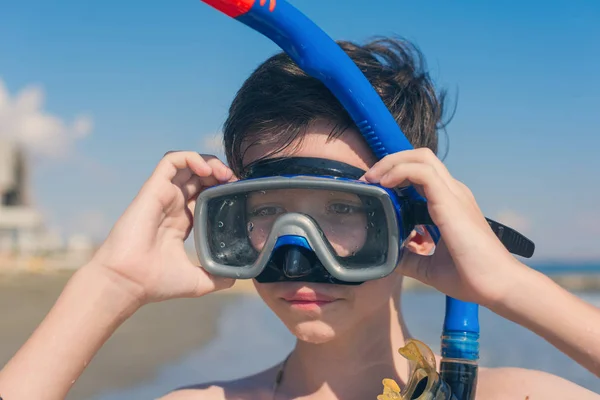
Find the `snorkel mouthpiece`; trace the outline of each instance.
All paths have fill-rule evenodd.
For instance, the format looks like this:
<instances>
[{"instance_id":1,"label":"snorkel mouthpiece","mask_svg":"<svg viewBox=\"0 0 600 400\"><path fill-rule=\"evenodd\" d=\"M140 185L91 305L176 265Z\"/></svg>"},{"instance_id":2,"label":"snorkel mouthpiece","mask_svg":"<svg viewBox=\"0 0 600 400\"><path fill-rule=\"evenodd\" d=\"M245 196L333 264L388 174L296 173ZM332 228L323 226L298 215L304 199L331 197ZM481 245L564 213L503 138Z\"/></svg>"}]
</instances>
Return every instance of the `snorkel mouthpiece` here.
<instances>
[{"instance_id":1,"label":"snorkel mouthpiece","mask_svg":"<svg viewBox=\"0 0 600 400\"><path fill-rule=\"evenodd\" d=\"M410 339L405 346L399 349L398 352L409 361L411 374L403 389L392 379L383 379L383 393L377 397L377 400L411 400L415 399L424 400L452 400L463 399L454 396L448 384L442 380L436 370L436 360L434 355L430 348L422 342L414 339Z\"/></svg>"}]
</instances>

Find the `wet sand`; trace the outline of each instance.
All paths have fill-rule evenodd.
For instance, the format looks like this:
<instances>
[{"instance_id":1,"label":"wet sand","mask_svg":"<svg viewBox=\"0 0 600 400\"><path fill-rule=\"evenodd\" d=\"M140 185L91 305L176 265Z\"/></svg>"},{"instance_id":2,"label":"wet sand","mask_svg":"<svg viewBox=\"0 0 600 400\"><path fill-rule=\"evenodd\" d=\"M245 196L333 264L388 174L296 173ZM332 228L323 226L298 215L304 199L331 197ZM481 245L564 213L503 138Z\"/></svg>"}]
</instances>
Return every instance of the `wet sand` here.
<instances>
[{"instance_id":1,"label":"wet sand","mask_svg":"<svg viewBox=\"0 0 600 400\"><path fill-rule=\"evenodd\" d=\"M223 308L237 297L240 291L247 292L253 289L245 284L236 284L233 289L198 299L178 299L146 306L121 326L94 358L70 392L67 400L84 400L107 390L129 387L153 378L162 365L174 362L211 341L215 335L215 322ZM0 315L2 319L0 326L0 365L4 365L27 339L53 305L72 272L37 273L27 273L0 275Z\"/></svg>"}]
</instances>

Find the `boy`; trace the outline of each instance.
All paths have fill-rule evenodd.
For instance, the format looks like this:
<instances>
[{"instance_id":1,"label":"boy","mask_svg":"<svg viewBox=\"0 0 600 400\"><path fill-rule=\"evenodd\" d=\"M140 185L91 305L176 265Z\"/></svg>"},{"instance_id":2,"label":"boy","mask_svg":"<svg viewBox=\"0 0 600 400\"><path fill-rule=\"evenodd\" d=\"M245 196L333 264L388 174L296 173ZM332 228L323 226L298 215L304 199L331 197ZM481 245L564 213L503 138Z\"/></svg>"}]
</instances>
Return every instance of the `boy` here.
<instances>
[{"instance_id":1,"label":"boy","mask_svg":"<svg viewBox=\"0 0 600 400\"><path fill-rule=\"evenodd\" d=\"M411 183L428 199L429 211L443 238L432 257L433 242L425 232L413 231L406 242L407 252L393 274L358 285L344 285L293 279L265 283L255 282L258 294L298 339L293 352L279 365L242 380L198 386L172 392L164 399L273 399L278 398L373 399L382 391L381 379L386 376L404 384L410 368L396 351L411 337L400 313L399 299L403 275L414 277L453 297L475 302L538 333L594 373L600 372L600 312L521 263L510 255L491 231L469 190L451 176L435 155L443 112L444 94L436 94L417 51L406 42L384 39L362 45L340 43L374 86L416 149L391 155L379 161L375 159L337 100L316 80L305 75L285 54L278 54L261 65L243 85L232 104L223 132L228 166L214 156L185 152L168 153L115 226L94 259L75 274L47 318L0 374L0 392L6 399L62 399L90 359L120 324L144 304L179 297L196 297L231 286L234 281L209 275L189 262L182 243L191 231L195 198L204 188L244 178L250 166L272 158L310 157L338 162L364 172L361 179L391 188ZM476 399L596 399L600 396L545 372L510 369L481 369ZM278 198L272 212L288 207ZM306 300L312 303L310 307L298 305ZM302 208L309 201L295 203ZM562 315L557 322L551 315Z\"/></svg>"}]
</instances>

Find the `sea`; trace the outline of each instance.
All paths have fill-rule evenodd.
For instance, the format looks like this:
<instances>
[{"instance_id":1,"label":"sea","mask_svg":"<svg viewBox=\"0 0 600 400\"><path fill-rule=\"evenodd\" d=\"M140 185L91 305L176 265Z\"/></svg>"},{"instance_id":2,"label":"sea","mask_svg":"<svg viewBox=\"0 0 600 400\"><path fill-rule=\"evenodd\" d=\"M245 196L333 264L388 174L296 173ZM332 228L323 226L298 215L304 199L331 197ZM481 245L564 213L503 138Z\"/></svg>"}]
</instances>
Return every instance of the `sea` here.
<instances>
[{"instance_id":1,"label":"sea","mask_svg":"<svg viewBox=\"0 0 600 400\"><path fill-rule=\"evenodd\" d=\"M242 296L236 301L231 303L220 318L217 337L210 344L163 368L150 380L130 388L102 393L93 400L147 399L157 398L175 388L191 384L238 378L254 373L271 366L283 359L293 347L294 339L285 327L257 296ZM562 377L600 394L600 379L580 366L540 337L516 324L502 318L482 307L480 313L481 336L480 341L480 365L486 367L518 367L545 371ZM412 334L430 346L435 352L439 352L439 339L444 313L445 297L437 291L408 291L403 294L403 313ZM592 304L600 308L600 292L575 294Z\"/></svg>"}]
</instances>

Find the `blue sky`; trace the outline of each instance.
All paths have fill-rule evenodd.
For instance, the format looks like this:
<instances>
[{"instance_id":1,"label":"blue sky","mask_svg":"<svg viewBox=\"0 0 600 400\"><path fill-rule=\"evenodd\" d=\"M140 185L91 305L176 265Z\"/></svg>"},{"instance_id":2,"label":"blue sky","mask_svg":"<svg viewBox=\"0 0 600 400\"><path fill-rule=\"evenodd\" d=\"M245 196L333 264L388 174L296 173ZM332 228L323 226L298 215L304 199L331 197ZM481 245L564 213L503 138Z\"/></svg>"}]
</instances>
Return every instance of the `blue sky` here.
<instances>
[{"instance_id":1,"label":"blue sky","mask_svg":"<svg viewBox=\"0 0 600 400\"><path fill-rule=\"evenodd\" d=\"M82 231L101 238L131 200L164 152L174 148L213 152L230 102L241 83L262 60L279 50L270 41L197 0L176 2L108 0L101 2L23 0L15 1L0 0L0 93L0 136L19 135L35 155L32 178L35 203L44 211L49 223L67 234ZM450 90L450 99L457 98L455 117L448 127L449 151L445 161L452 174L472 188L485 214L517 226L538 244L536 259L600 259L600 156L600 26L600 3L593 1L512 1L494 2L466 1L295 1L295 5L336 39L362 41L376 35L400 35L415 42L424 53L435 83ZM26 113L37 123L33 132L9 127Z\"/></svg>"}]
</instances>

